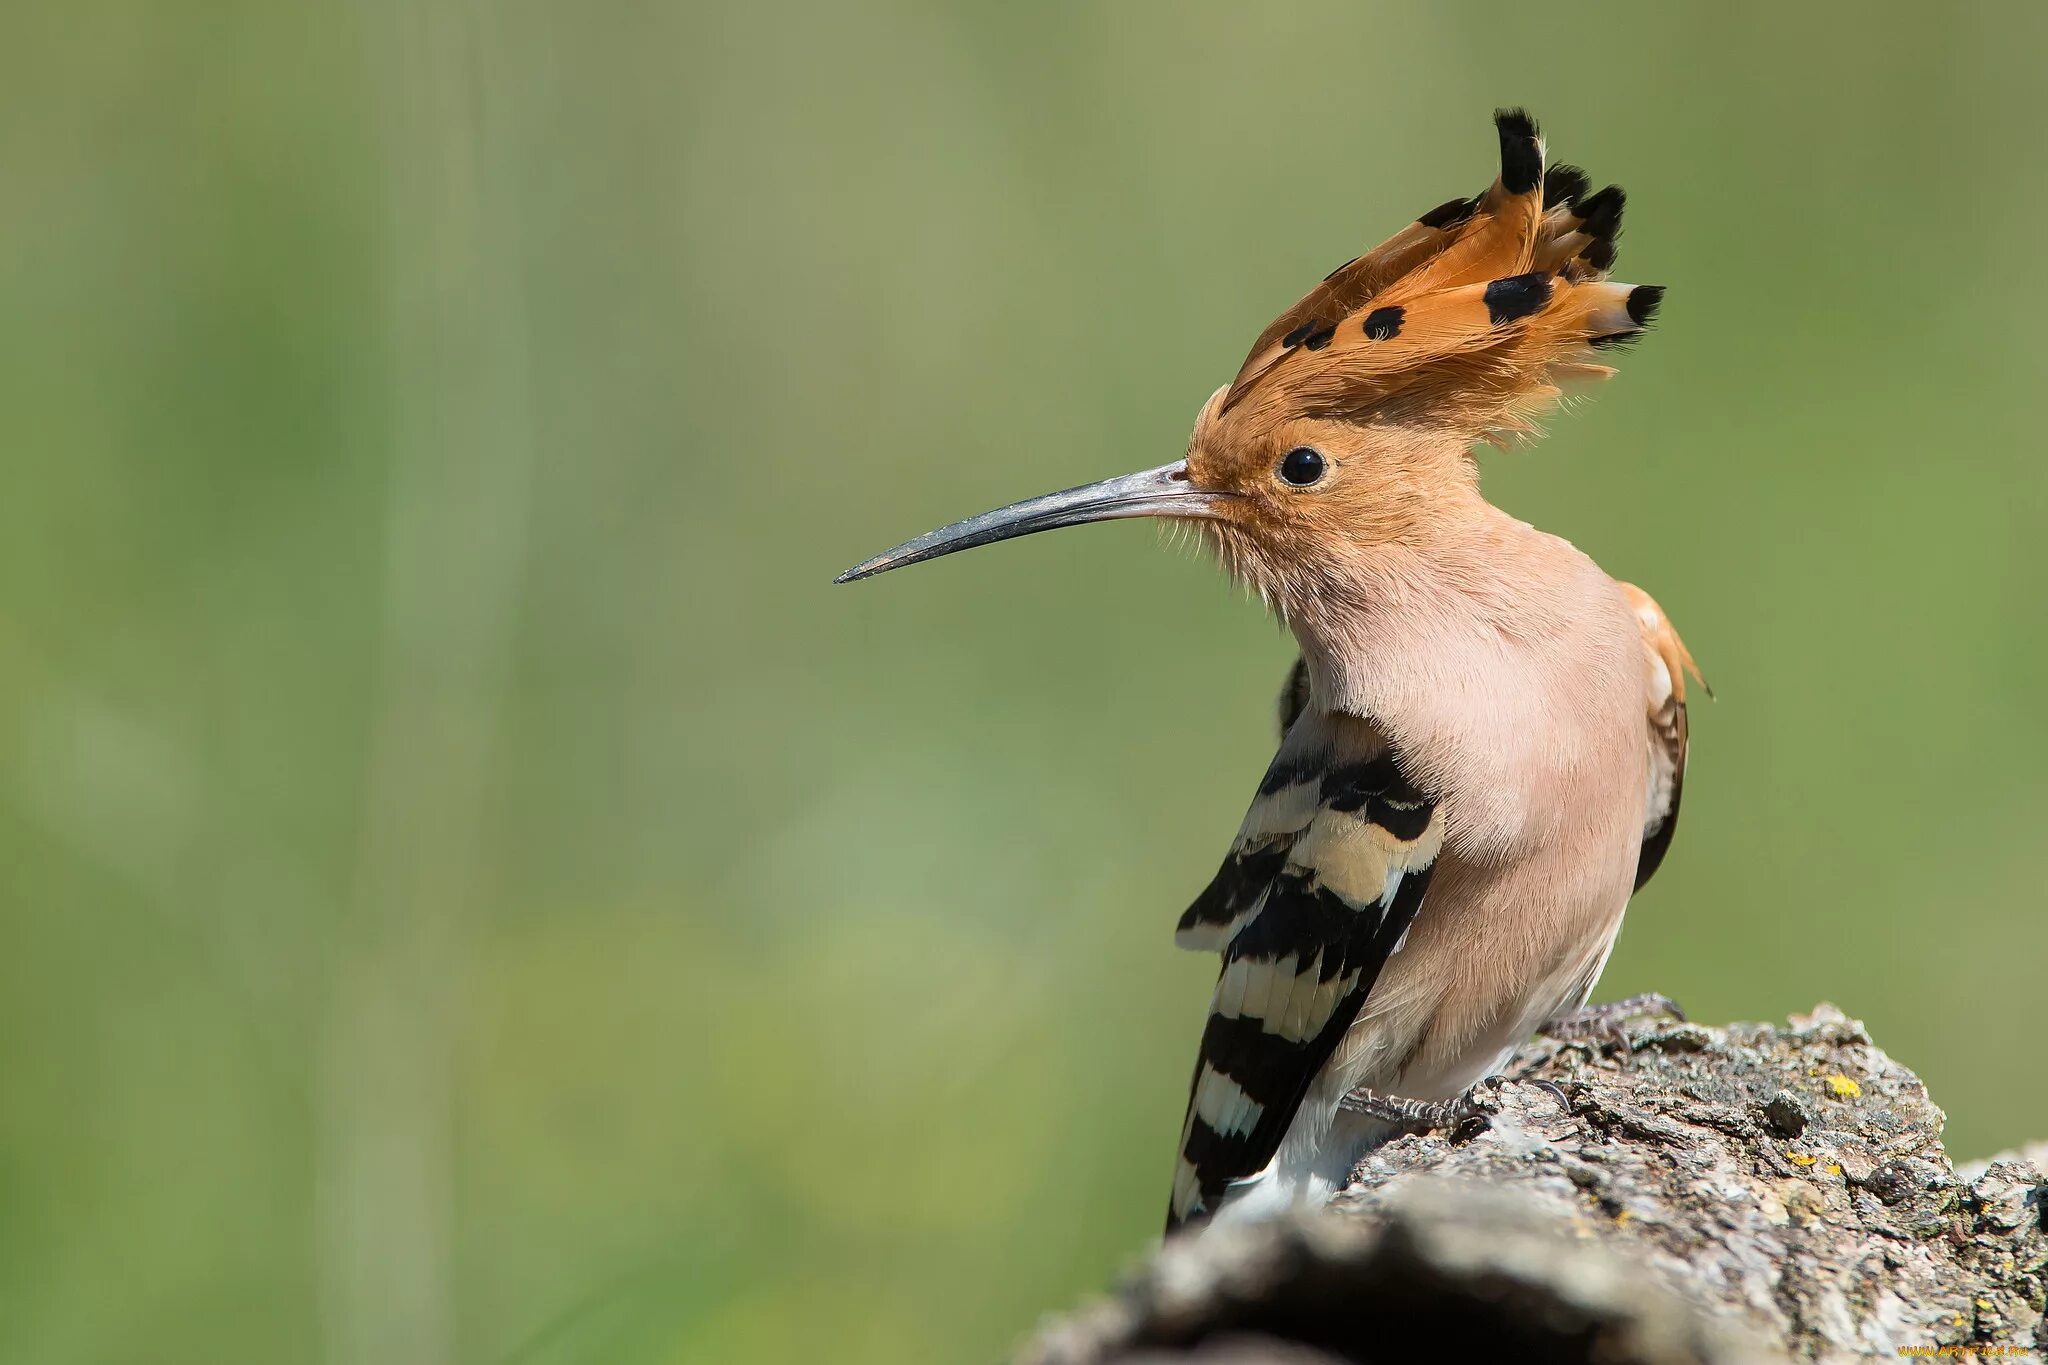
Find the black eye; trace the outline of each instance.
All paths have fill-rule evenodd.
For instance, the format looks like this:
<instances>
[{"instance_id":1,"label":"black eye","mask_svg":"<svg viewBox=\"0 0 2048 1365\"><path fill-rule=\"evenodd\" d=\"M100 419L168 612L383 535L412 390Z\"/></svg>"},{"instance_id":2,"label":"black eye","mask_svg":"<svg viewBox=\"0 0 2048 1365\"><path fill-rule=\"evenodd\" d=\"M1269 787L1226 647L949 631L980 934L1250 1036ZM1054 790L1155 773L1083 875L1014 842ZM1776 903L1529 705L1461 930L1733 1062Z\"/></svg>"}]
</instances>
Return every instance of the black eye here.
<instances>
[{"instance_id":1,"label":"black eye","mask_svg":"<svg viewBox=\"0 0 2048 1365\"><path fill-rule=\"evenodd\" d=\"M1324 476L1326 465L1324 457L1317 451L1308 447L1299 447L1289 451L1279 464L1280 477L1293 486L1307 486L1316 483Z\"/></svg>"}]
</instances>

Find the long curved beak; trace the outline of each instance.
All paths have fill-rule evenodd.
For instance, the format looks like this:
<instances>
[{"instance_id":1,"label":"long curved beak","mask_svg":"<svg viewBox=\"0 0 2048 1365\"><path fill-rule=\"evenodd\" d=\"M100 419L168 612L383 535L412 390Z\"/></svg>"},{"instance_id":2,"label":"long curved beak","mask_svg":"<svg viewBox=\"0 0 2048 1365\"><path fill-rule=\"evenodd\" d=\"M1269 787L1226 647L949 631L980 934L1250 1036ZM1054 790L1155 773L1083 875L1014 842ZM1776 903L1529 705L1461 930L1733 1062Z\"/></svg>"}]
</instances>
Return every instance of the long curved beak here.
<instances>
[{"instance_id":1,"label":"long curved beak","mask_svg":"<svg viewBox=\"0 0 2048 1365\"><path fill-rule=\"evenodd\" d=\"M1197 489L1189 482L1185 460L1162 467L1036 497L930 531L866 561L835 577L834 583L851 582L890 570L987 544L1057 528L1113 519L1154 516L1197 518L1213 516L1221 495Z\"/></svg>"}]
</instances>

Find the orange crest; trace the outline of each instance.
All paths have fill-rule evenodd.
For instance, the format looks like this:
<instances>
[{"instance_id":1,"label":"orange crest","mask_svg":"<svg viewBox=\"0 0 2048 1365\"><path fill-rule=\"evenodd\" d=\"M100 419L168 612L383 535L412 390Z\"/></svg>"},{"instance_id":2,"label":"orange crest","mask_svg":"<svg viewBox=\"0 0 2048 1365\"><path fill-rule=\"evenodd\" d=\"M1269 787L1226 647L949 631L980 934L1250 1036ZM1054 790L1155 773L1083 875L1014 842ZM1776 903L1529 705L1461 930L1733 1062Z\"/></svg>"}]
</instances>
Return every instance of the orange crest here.
<instances>
[{"instance_id":1,"label":"orange crest","mask_svg":"<svg viewBox=\"0 0 2048 1365\"><path fill-rule=\"evenodd\" d=\"M1544 172L1542 141L1529 114L1514 109L1496 114L1501 150L1501 174L1483 196L1441 204L1379 246L1336 270L1261 334L1222 401L1219 417L1247 403L1272 415L1331 416L1354 423L1431 427L1475 441L1529 432L1530 418L1575 386L1610 375L1601 353L1639 336L1656 312L1663 289L1607 282L1625 199L1618 185L1589 194L1586 174L1563 164Z\"/></svg>"}]
</instances>

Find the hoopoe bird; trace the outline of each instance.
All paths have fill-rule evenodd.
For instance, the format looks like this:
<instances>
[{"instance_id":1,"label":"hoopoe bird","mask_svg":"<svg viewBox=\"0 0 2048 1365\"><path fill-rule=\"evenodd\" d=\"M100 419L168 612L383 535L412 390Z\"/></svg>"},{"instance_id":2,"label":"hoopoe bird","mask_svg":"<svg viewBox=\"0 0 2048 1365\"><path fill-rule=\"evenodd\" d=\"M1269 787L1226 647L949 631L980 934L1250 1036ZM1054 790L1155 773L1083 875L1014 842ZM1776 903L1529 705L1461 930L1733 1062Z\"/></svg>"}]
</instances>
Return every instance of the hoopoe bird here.
<instances>
[{"instance_id":1,"label":"hoopoe bird","mask_svg":"<svg viewBox=\"0 0 2048 1365\"><path fill-rule=\"evenodd\" d=\"M1656 602L1564 541L1505 514L1482 497L1473 448L1534 434L1533 418L1567 394L1614 373L1604 359L1649 326L1664 291L1608 281L1625 196L1564 164L1548 170L1535 121L1513 109L1497 114L1500 175L1480 196L1444 203L1331 274L1264 330L1236 375L1202 407L1185 458L1162 467L1028 500L917 537L840 575L842 582L1030 533L1113 518L1162 517L1192 525L1285 622L1301 650L1281 692L1281 743L1222 867L1178 922L1177 944L1222 955L1172 1177L1168 1228L1326 1200L1376 1141L1470 1113L1469 1094L1536 1031L1613 1023L1661 996L1586 1009L1632 895L1659 867L1675 830L1688 749L1685 682L1694 662Z\"/></svg>"}]
</instances>

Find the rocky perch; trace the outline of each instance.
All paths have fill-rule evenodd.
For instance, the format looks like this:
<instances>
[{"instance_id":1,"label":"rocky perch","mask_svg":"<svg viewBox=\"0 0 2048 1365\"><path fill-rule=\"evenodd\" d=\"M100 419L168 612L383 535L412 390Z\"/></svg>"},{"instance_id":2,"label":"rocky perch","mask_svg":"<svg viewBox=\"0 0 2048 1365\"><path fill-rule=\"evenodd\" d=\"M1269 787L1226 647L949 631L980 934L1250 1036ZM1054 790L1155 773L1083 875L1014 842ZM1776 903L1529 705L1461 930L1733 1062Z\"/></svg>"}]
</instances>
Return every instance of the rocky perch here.
<instances>
[{"instance_id":1,"label":"rocky perch","mask_svg":"<svg viewBox=\"0 0 2048 1365\"><path fill-rule=\"evenodd\" d=\"M1107 1300L1047 1325L1019 1358L1030 1365L1199 1361L1211 1365L1327 1365L1426 1360L1678 1365L1925 1357L1958 1360L2048 1359L2048 1185L2041 1150L1957 1169L1940 1142L1944 1117L1915 1076L1876 1048L1860 1023L1825 1004L1785 1026L1649 1024L1621 1039L1533 1043L1457 1132L1396 1139L1363 1161L1329 1213L1211 1231L1161 1248Z\"/></svg>"}]
</instances>

